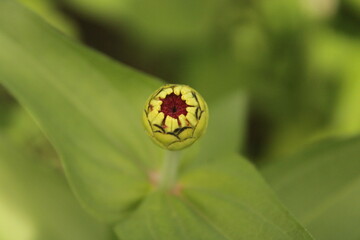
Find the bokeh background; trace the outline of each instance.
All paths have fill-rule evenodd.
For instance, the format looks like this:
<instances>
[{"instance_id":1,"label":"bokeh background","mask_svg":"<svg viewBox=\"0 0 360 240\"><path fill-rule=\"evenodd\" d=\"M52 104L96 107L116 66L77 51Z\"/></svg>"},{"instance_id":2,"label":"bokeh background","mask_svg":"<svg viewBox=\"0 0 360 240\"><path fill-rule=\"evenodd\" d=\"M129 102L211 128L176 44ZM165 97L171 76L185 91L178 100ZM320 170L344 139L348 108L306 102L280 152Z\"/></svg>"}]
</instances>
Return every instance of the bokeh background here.
<instances>
[{"instance_id":1,"label":"bokeh background","mask_svg":"<svg viewBox=\"0 0 360 240\"><path fill-rule=\"evenodd\" d=\"M243 95L243 121L239 123L241 127L241 153L256 164L261 165L295 152L310 144L327 138L356 136L360 131L360 2L356 0L199 0L194 1L172 0L21 0L22 3L42 17L65 35L136 69L158 77L167 82L189 84L211 102L233 91L241 91ZM0 132L5 133L29 159L36 159L39 174L51 174L55 186L61 186L59 191L69 191L62 172L58 157L46 138L33 121L19 106L14 98L0 85ZM63 201L60 196L66 196L69 213L78 208L72 195L53 195L54 201ZM84 227L84 231L93 224L98 228L99 236L112 235L105 227L86 219L88 225ZM14 162L7 166L25 174L29 169L25 167L21 169ZM43 204L31 205L31 209L41 209L50 202L44 200ZM38 222L52 222L43 214L39 214ZM39 199L49 199L48 195L39 190ZM88 217L79 213L78 224ZM24 177L24 181L43 181L30 177ZM64 239L53 233L52 239ZM3 148L7 149L5 141L0 139ZM9 221L0 217L0 223ZM15 195L14 199L23 198ZM37 213L42 211L31 210Z\"/></svg>"},{"instance_id":2,"label":"bokeh background","mask_svg":"<svg viewBox=\"0 0 360 240\"><path fill-rule=\"evenodd\" d=\"M174 1L158 0L154 1L140 0L22 0L20 1L68 36L102 52L134 68L158 77L168 82L189 84L200 91L210 101L236 89L241 89L246 97L244 127L242 153L255 161L267 160L293 152L309 142L329 136L355 135L360 129L360 66L360 2L356 0L318 0L226 1L220 0ZM2 88L0 92L1 104L1 128L5 128L13 115L16 103Z\"/></svg>"}]
</instances>

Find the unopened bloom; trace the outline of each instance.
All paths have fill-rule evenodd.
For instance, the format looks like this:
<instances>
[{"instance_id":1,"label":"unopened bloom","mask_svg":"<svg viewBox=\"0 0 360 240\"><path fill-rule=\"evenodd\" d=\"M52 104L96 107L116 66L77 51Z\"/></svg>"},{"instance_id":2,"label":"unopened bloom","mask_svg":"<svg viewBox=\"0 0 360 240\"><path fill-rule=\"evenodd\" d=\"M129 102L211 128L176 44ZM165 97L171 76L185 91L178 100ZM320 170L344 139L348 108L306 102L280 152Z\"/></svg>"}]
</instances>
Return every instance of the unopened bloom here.
<instances>
[{"instance_id":1,"label":"unopened bloom","mask_svg":"<svg viewBox=\"0 0 360 240\"><path fill-rule=\"evenodd\" d=\"M184 85L169 84L162 87L154 92L150 97L146 103L143 115L143 121L147 131L154 141L156 143L162 147L169 150L180 150L194 143L204 132L207 126L208 118L208 108L203 98L193 89L188 86Z\"/></svg>"}]
</instances>

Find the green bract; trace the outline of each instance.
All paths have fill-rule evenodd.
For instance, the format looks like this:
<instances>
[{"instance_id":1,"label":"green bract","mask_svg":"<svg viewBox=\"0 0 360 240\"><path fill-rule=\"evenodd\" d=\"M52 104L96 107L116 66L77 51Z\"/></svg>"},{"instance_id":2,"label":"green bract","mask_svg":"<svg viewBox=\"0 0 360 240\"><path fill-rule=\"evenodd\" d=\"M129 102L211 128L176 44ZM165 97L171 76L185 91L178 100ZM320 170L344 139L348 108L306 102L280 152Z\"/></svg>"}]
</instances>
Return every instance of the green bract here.
<instances>
[{"instance_id":1,"label":"green bract","mask_svg":"<svg viewBox=\"0 0 360 240\"><path fill-rule=\"evenodd\" d=\"M199 93L188 86L184 85L169 84L162 87L155 91L146 102L145 108L143 114L143 121L147 131L154 141L155 143L164 148L170 150L180 150L189 146L195 142L203 134L206 129L208 121L208 108L206 103Z\"/></svg>"}]
</instances>

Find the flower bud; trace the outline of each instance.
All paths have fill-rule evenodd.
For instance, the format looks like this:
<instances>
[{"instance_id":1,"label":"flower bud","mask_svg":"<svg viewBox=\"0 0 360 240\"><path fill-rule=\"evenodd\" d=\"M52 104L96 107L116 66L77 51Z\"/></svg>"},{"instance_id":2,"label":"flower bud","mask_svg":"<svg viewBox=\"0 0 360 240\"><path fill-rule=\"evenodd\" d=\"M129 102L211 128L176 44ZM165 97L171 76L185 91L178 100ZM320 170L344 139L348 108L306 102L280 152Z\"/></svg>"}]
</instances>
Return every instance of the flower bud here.
<instances>
[{"instance_id":1,"label":"flower bud","mask_svg":"<svg viewBox=\"0 0 360 240\"><path fill-rule=\"evenodd\" d=\"M170 150L180 150L194 143L204 132L207 126L208 120L208 108L206 103L202 97L193 89L188 86L184 85L169 84L162 87L154 92L150 97L146 103L143 115L143 122L148 133L152 138L155 143L164 148Z\"/></svg>"}]
</instances>

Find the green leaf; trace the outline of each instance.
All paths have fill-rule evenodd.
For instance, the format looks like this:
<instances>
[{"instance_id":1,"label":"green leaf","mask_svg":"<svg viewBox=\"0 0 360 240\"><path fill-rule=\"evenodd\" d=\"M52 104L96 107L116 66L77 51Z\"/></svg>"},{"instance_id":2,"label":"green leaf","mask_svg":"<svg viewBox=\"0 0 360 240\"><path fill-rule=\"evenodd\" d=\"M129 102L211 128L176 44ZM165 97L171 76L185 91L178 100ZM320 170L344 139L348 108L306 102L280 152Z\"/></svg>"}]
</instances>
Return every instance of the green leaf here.
<instances>
[{"instance_id":1,"label":"green leaf","mask_svg":"<svg viewBox=\"0 0 360 240\"><path fill-rule=\"evenodd\" d=\"M315 146L299 153L294 156L263 168L262 171L265 177L278 194L284 203L309 230L317 239L332 240L345 238L349 240L360 238L360 230L357 225L360 221L360 175L359 171L360 167L360 137L345 140L332 140Z\"/></svg>"},{"instance_id":2,"label":"green leaf","mask_svg":"<svg viewBox=\"0 0 360 240\"><path fill-rule=\"evenodd\" d=\"M119 218L127 209L131 209L148 190L146 169L155 168L163 153L145 136L141 121L141 112L146 99L154 89L158 88L161 82L114 63L113 61L79 45L60 35L38 18L12 1L0 1L0 45L2 49L0 56L0 80L35 117L47 134L61 156L72 186L82 201L90 210L107 219Z\"/></svg>"},{"instance_id":3,"label":"green leaf","mask_svg":"<svg viewBox=\"0 0 360 240\"><path fill-rule=\"evenodd\" d=\"M0 54L0 80L29 111L37 120L52 142L61 156L67 176L80 199L90 211L102 217L116 222L118 235L124 239L147 239L155 231L156 239L267 239L312 239L305 230L294 220L269 189L255 169L247 162L235 154L229 154L238 149L240 127L236 125L243 119L241 93L230 95L220 102L209 104L211 118L208 133L193 149L186 152L180 174L181 195L168 195L153 189L148 174L156 172L163 157L163 152L145 135L140 118L145 101L152 91L158 88L161 82L119 65L63 37L44 24L41 20L11 1L3 0L0 4L0 44L4 50ZM188 237L176 234L183 225ZM179 222L171 221L175 213ZM163 203L169 201L170 206ZM149 223L152 227L146 228Z\"/></svg>"},{"instance_id":4,"label":"green leaf","mask_svg":"<svg viewBox=\"0 0 360 240\"><path fill-rule=\"evenodd\" d=\"M155 191L147 197L137 211L127 220L120 223L116 226L116 231L121 239L135 240L146 239L166 240L195 239L199 240L244 239L312 239L307 233L291 216L279 202L251 164L236 155L231 155L210 163L206 163L191 170L184 172L180 180L180 194L177 192L173 195ZM138 230L140 225L142 229Z\"/></svg>"},{"instance_id":5,"label":"green leaf","mask_svg":"<svg viewBox=\"0 0 360 240\"><path fill-rule=\"evenodd\" d=\"M39 159L35 159L24 150L27 146L18 144L11 140L10 133L0 132L0 239L13 240L24 239L51 240L91 239L95 240L102 239L113 239L110 229L105 225L92 218L80 208L80 206L71 192L64 178L58 169L49 169L47 165ZM29 131L36 129L36 126L30 122L26 127L30 127ZM25 117L20 121L30 121L29 117Z\"/></svg>"}]
</instances>

